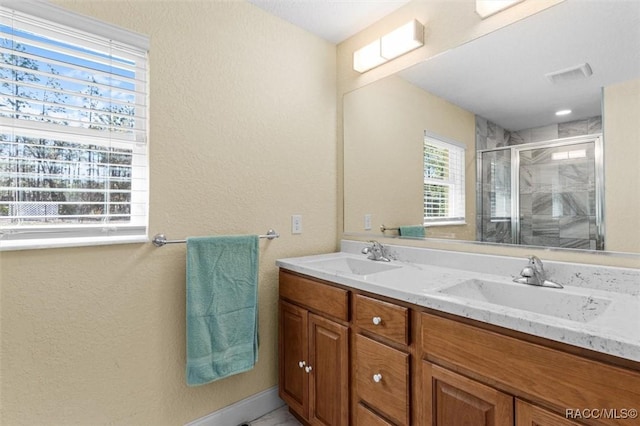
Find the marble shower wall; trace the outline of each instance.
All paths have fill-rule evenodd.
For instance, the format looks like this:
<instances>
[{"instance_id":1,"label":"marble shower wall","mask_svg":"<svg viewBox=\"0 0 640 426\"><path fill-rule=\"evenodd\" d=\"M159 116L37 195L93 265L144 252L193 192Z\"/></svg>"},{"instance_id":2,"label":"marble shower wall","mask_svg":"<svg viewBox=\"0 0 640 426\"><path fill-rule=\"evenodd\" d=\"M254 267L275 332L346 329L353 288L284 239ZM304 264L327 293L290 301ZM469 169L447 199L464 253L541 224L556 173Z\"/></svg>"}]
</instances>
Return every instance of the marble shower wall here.
<instances>
[{"instance_id":1,"label":"marble shower wall","mask_svg":"<svg viewBox=\"0 0 640 426\"><path fill-rule=\"evenodd\" d=\"M520 244L531 245L586 249L596 250L596 208L595 185L595 154L593 142L553 148L544 148L522 151L520 155ZM584 151L586 157L573 159L555 160L551 157L554 153L579 152Z\"/></svg>"},{"instance_id":2,"label":"marble shower wall","mask_svg":"<svg viewBox=\"0 0 640 426\"><path fill-rule=\"evenodd\" d=\"M569 147L543 148L521 151L520 164L520 244L544 246L596 249L596 208L594 154L593 144L582 144ZM510 150L483 153L482 182L478 182L478 190L482 192L481 206L478 206L477 229L477 240L498 243L510 243L512 239L509 202L511 195L511 176L505 170L510 170ZM512 132L476 115L476 142L478 150L519 145L602 132L601 116L587 119ZM554 152L585 149L586 157L559 161L551 159Z\"/></svg>"}]
</instances>

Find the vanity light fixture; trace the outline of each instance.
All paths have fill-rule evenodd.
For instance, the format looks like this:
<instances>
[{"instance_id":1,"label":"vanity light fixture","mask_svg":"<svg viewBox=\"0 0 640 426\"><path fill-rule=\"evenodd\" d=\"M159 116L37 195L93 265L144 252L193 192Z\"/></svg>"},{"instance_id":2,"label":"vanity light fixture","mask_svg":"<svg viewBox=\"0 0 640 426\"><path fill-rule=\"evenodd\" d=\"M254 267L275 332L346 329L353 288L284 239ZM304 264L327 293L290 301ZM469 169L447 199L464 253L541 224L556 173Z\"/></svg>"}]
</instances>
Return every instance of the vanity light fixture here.
<instances>
[{"instance_id":1,"label":"vanity light fixture","mask_svg":"<svg viewBox=\"0 0 640 426\"><path fill-rule=\"evenodd\" d=\"M388 60L381 56L380 39L378 39L354 52L353 57L353 69L362 73L380 65Z\"/></svg>"},{"instance_id":2,"label":"vanity light fixture","mask_svg":"<svg viewBox=\"0 0 640 426\"><path fill-rule=\"evenodd\" d=\"M525 0L476 0L476 11L480 16L483 19L502 11Z\"/></svg>"},{"instance_id":3,"label":"vanity light fixture","mask_svg":"<svg viewBox=\"0 0 640 426\"><path fill-rule=\"evenodd\" d=\"M354 52L353 57L353 69L358 72L362 73L367 71L424 45L424 26L416 20L412 20L369 44Z\"/></svg>"},{"instance_id":4,"label":"vanity light fixture","mask_svg":"<svg viewBox=\"0 0 640 426\"><path fill-rule=\"evenodd\" d=\"M412 20L386 35L381 38L381 56L387 60L391 60L408 52L424 45L424 26L416 20Z\"/></svg>"}]
</instances>

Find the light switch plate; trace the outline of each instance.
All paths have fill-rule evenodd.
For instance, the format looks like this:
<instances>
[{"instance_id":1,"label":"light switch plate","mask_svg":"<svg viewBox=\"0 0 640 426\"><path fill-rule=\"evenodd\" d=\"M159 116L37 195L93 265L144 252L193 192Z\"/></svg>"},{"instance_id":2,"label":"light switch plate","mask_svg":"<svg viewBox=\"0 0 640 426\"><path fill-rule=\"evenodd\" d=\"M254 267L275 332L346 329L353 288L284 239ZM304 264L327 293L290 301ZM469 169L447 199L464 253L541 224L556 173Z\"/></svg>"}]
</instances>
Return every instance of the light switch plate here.
<instances>
[{"instance_id":1,"label":"light switch plate","mask_svg":"<svg viewBox=\"0 0 640 426\"><path fill-rule=\"evenodd\" d=\"M302 232L302 216L300 215L292 215L291 218L291 233L294 234L301 234Z\"/></svg>"}]
</instances>

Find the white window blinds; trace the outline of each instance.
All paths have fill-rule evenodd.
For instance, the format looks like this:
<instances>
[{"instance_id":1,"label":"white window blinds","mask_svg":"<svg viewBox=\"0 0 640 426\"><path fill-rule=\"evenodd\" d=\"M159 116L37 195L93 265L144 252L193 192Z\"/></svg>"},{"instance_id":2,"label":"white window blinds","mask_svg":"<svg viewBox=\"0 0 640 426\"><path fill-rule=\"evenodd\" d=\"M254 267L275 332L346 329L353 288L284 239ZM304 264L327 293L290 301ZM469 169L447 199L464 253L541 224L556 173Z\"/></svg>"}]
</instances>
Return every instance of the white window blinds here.
<instances>
[{"instance_id":1,"label":"white window blinds","mask_svg":"<svg viewBox=\"0 0 640 426\"><path fill-rule=\"evenodd\" d=\"M425 225L443 223L441 224L463 223L465 219L465 152L463 146L443 140L425 133L423 157L424 161L424 219Z\"/></svg>"},{"instance_id":2,"label":"white window blinds","mask_svg":"<svg viewBox=\"0 0 640 426\"><path fill-rule=\"evenodd\" d=\"M147 49L84 31L78 28L91 28L95 21L78 15L73 15L46 4L50 18L45 19L7 7L0 7L0 249L4 249L142 241L146 239L148 218L147 121ZM115 34L124 34L123 30L114 28ZM105 33L105 24L100 22L99 28ZM59 22L75 22L73 27Z\"/></svg>"}]
</instances>

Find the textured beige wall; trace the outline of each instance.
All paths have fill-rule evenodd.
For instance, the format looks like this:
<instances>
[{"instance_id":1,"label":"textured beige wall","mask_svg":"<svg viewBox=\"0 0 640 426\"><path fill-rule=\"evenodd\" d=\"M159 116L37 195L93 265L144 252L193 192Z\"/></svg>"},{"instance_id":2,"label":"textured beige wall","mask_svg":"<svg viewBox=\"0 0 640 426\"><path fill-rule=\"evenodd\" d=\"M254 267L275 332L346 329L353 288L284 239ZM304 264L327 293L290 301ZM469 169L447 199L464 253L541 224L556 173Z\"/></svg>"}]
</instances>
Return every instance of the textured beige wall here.
<instances>
[{"instance_id":1,"label":"textured beige wall","mask_svg":"<svg viewBox=\"0 0 640 426\"><path fill-rule=\"evenodd\" d=\"M607 250L640 253L640 78L605 88L604 93L604 111L603 116L605 172L605 243Z\"/></svg>"},{"instance_id":2,"label":"textured beige wall","mask_svg":"<svg viewBox=\"0 0 640 426\"><path fill-rule=\"evenodd\" d=\"M271 226L281 233L280 239L260 242L260 358L255 370L201 387L189 388L185 385L185 245L174 245L158 248L144 244L7 252L0 253L1 425L180 425L277 384L277 271L275 259L336 250L336 47L242 1L57 1L60 5L150 36L150 176L151 182L150 233L164 232L171 238L210 234L265 233ZM290 214L303 214L304 234L290 235Z\"/></svg>"},{"instance_id":3,"label":"textured beige wall","mask_svg":"<svg viewBox=\"0 0 640 426\"><path fill-rule=\"evenodd\" d=\"M380 235L379 226L396 227L400 225L415 225L423 223L423 147L425 130L462 143L466 145L466 187L471 188L465 201L467 225L451 227L431 227L427 229L427 236L445 237L454 231L459 239L475 240L475 140L475 115L470 113L409 83L399 77L391 76L344 95L344 131L346 143L344 151L345 170L344 175L344 214L345 230L352 232L364 232L364 214L372 214L372 230L367 233L376 236Z\"/></svg>"}]
</instances>

